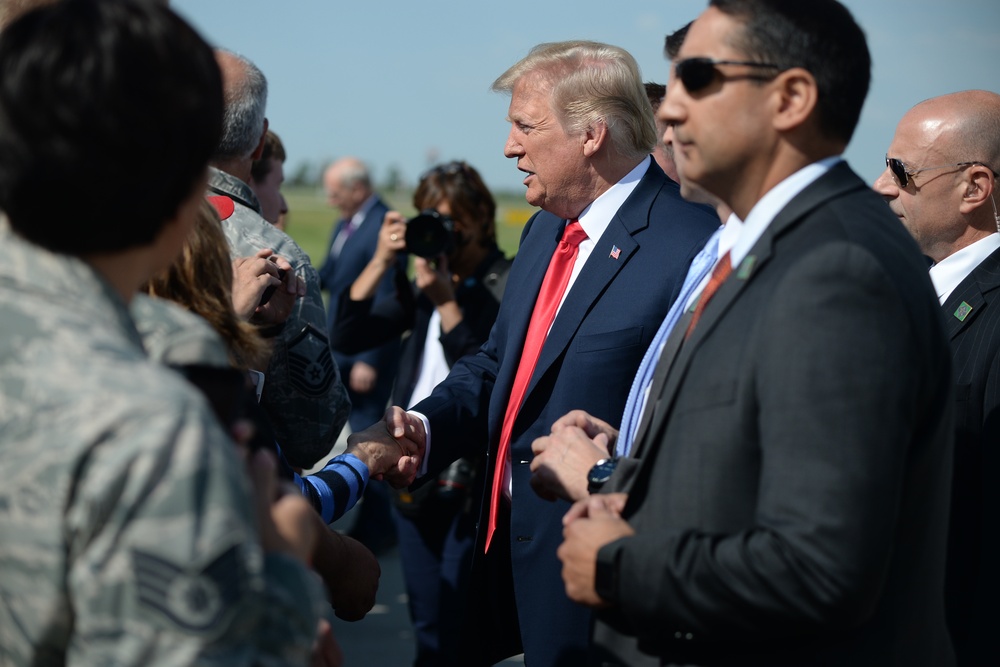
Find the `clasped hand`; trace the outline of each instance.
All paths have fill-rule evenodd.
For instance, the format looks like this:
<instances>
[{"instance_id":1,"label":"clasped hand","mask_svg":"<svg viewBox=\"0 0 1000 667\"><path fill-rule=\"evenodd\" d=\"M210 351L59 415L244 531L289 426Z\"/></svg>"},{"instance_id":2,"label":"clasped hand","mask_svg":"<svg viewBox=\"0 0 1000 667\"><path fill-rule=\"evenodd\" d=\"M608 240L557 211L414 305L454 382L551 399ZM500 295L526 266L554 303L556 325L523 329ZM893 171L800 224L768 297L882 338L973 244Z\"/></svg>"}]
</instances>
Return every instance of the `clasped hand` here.
<instances>
[{"instance_id":1,"label":"clasped hand","mask_svg":"<svg viewBox=\"0 0 1000 667\"><path fill-rule=\"evenodd\" d=\"M402 488L411 484L414 480L424 455L426 444L426 436L422 420L393 405L387 410L382 420L363 430L351 434L348 438L347 453L355 455L368 467L370 477L379 480L383 479L396 488Z\"/></svg>"}]
</instances>

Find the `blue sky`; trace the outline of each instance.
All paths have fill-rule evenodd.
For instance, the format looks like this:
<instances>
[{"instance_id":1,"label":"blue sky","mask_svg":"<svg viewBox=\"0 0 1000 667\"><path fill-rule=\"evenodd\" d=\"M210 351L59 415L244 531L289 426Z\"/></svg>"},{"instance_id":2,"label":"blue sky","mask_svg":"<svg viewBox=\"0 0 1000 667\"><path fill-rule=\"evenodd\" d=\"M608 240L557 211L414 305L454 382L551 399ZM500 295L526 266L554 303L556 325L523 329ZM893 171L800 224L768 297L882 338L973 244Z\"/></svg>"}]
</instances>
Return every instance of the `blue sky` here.
<instances>
[{"instance_id":1,"label":"blue sky","mask_svg":"<svg viewBox=\"0 0 1000 667\"><path fill-rule=\"evenodd\" d=\"M663 81L668 73L662 52L663 36L699 15L708 0L511 0L485 3L472 0L369 0L363 3L319 0L172 0L171 6L191 21L212 44L242 53L262 68L270 83L268 117L289 152L288 172L304 160L316 164L345 155L356 155L368 162L378 180L395 166L411 184L431 162L464 158L481 172L490 188L523 191L519 171L501 152L509 128L504 120L509 98L489 91L492 81L538 42L588 38L624 47L637 58L645 80ZM866 32L873 58L873 82L858 130L845 155L855 169L870 183L883 168L883 156L899 117L912 105L929 97L974 87L1000 91L1000 2L994 0L848 0L844 2Z\"/></svg>"}]
</instances>

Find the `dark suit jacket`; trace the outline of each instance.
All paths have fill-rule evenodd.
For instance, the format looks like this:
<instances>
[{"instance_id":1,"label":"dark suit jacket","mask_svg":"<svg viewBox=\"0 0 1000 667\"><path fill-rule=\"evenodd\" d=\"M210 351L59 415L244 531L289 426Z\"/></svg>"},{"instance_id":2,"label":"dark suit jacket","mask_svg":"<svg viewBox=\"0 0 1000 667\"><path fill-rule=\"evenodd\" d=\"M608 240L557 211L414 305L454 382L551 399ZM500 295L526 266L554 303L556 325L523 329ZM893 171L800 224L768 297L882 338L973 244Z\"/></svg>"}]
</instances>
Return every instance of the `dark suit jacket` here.
<instances>
[{"instance_id":1,"label":"dark suit jacket","mask_svg":"<svg viewBox=\"0 0 1000 667\"><path fill-rule=\"evenodd\" d=\"M348 289L371 259L376 251L379 232L389 207L378 197L361 224L345 243L337 259L330 258L330 251L337 236L346 224L347 220L341 220L334 228L328 244L324 262L319 271L321 286L329 292L329 303L327 309L327 330L332 333L335 327L336 305L341 294ZM351 423L352 428L364 428L378 418L387 403L398 363L399 343L398 338L381 345L367 348L355 354L346 354L332 344L334 356L346 384L351 368L356 361L364 362L376 368L378 375L377 385L371 394L362 397L350 392L356 413L360 402L370 399L375 404L360 424L352 416ZM380 283L375 299L391 298L395 292L393 272L389 272ZM406 272L406 255L401 255L396 271Z\"/></svg>"},{"instance_id":2,"label":"dark suit jacket","mask_svg":"<svg viewBox=\"0 0 1000 667\"><path fill-rule=\"evenodd\" d=\"M954 662L944 623L943 577L951 467L952 402L948 348L926 266L913 240L880 200L845 164L839 164L799 194L782 210L704 310L701 320L665 372L655 378L630 465L620 465L605 490L630 493L624 516L638 533L599 550L597 590L615 605L600 615L595 631L597 664L628 664L630 637L638 637L640 647L670 665L801 665L944 666Z\"/></svg>"},{"instance_id":3,"label":"dark suit jacket","mask_svg":"<svg viewBox=\"0 0 1000 667\"><path fill-rule=\"evenodd\" d=\"M393 404L407 407L420 372L430 319L437 308L416 286L406 282L405 274L397 274L397 299L382 299L377 305L373 299L353 302L345 292L339 300L335 326L331 333L331 345L351 354L371 345L398 338L409 331L402 344L397 380L393 392ZM447 363L452 366L465 355L474 354L488 337L499 310L499 304L512 262L497 248L480 265L474 275L456 288L455 299L463 314L463 320L446 334L440 336Z\"/></svg>"},{"instance_id":4,"label":"dark suit jacket","mask_svg":"<svg viewBox=\"0 0 1000 667\"><path fill-rule=\"evenodd\" d=\"M998 618L997 599L1000 593L993 570L997 570L997 509L1000 505L997 498L996 453L1000 444L1000 288L1000 250L996 250L979 264L953 291L942 308L953 354L953 372L956 385L955 455L945 599L949 629L961 665L993 664L999 659L994 640L986 640L996 631Z\"/></svg>"},{"instance_id":5,"label":"dark suit jacket","mask_svg":"<svg viewBox=\"0 0 1000 667\"><path fill-rule=\"evenodd\" d=\"M550 330L513 430L511 448L513 467L513 497L508 541L498 540L491 546L490 557L510 557L514 582L493 582L498 589L513 589L524 652L532 665L581 665L589 634L589 613L566 598L555 551L561 540L561 518L570 505L543 501L529 488L531 444L535 438L549 433L552 423L572 409L581 408L614 424L620 420L632 378L644 353L682 283L691 259L720 221L709 212L681 200L676 184L670 182L654 162L610 223L570 291ZM431 428L430 472L434 474L459 457L476 455L488 448L487 495L504 415L535 298L566 221L541 211L527 223L508 281L498 318L488 341L476 355L461 360L433 395L413 408L429 417ZM469 657L468 664L480 664L487 655L493 660L518 652L509 635L497 637L491 621L481 621L480 613L495 612L502 603L494 596L476 595L476 586L488 570L488 558L482 558L485 530L480 531L473 568L472 627L484 635L472 638L482 655ZM614 245L621 250L617 259L610 256ZM489 506L488 496L483 504L484 518Z\"/></svg>"}]
</instances>

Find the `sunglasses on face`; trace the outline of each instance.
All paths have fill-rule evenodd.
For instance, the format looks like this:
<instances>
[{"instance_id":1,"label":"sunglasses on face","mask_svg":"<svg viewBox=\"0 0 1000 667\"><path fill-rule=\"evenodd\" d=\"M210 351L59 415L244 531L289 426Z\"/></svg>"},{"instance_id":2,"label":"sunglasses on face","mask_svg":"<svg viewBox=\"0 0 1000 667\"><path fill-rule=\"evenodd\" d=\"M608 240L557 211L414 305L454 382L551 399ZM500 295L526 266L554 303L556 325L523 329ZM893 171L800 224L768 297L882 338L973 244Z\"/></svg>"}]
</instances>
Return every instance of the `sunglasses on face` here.
<instances>
[{"instance_id":1,"label":"sunglasses on face","mask_svg":"<svg viewBox=\"0 0 1000 667\"><path fill-rule=\"evenodd\" d=\"M969 161L935 166L916 169L908 169L904 163L897 158L889 158L886 154L885 159L886 165L894 176L900 188L906 188L909 182L910 177L925 171L952 168L966 167L976 165L984 166L993 171L991 167L985 163L980 161ZM997 176L995 170L993 175Z\"/></svg>"},{"instance_id":2,"label":"sunglasses on face","mask_svg":"<svg viewBox=\"0 0 1000 667\"><path fill-rule=\"evenodd\" d=\"M780 71L784 68L774 64L747 61L719 60L701 57L679 60L673 65L676 76L682 83L689 93L695 93L702 90L711 84L722 73L717 69L717 65L736 65L768 69ZM770 77L758 76L747 76L742 78L749 78L765 80Z\"/></svg>"}]
</instances>

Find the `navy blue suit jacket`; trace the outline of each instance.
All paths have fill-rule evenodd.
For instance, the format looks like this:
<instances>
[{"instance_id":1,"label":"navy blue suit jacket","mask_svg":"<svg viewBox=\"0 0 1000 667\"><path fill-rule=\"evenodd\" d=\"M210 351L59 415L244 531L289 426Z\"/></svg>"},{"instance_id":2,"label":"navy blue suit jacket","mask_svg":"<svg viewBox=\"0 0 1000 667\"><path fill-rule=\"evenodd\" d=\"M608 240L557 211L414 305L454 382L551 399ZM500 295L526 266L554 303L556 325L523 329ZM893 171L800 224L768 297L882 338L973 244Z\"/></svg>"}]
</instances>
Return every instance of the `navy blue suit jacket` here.
<instances>
[{"instance_id":1,"label":"navy blue suit jacket","mask_svg":"<svg viewBox=\"0 0 1000 667\"><path fill-rule=\"evenodd\" d=\"M330 237L323 265L319 270L321 286L329 292L330 298L327 310L327 331L332 332L335 326L336 306L340 295L349 288L374 255L383 218L390 208L378 197L361 224L344 244L337 259L330 257L330 251L337 236L346 224L345 219L335 225ZM377 420L387 403L398 364L399 344L398 339L353 355L343 353L333 348L334 357L346 381L352 365L357 361L364 362L376 368L378 377L376 389L369 395L374 404L370 414L362 418L363 424L357 423L352 412L351 428L362 428ZM375 297L376 301L395 295L393 272L388 272L380 283ZM405 273L407 257L401 254L397 270ZM359 397L352 392L351 396L357 413Z\"/></svg>"},{"instance_id":2,"label":"navy blue suit jacket","mask_svg":"<svg viewBox=\"0 0 1000 667\"><path fill-rule=\"evenodd\" d=\"M511 448L513 479L509 543L494 541L490 551L509 552L513 576L513 586L521 639L527 659L534 665L580 664L588 643L590 613L566 598L555 551L562 539L561 520L570 504L541 500L529 486L532 440L550 432L551 424L571 410L582 409L613 424L619 424L632 379L644 353L681 286L691 260L720 222L709 210L683 201L675 184L652 162L639 184L613 218L570 291L550 330L513 430ZM476 355L463 358L430 397L413 408L427 416L431 425L430 475L436 474L456 458L480 454L488 447L489 460L483 518L489 507L488 490L492 479L502 422L532 311L543 277L567 221L543 211L528 220L508 281L498 317L489 339ZM484 635L472 641L485 655L469 656L468 664L483 664L517 652L516 638L496 637L491 628L473 627ZM483 572L485 531L480 530L469 605L494 608L499 601L476 593L477 572ZM481 610L470 609L469 617L475 627ZM610 255L614 246L621 250L617 257Z\"/></svg>"}]
</instances>

